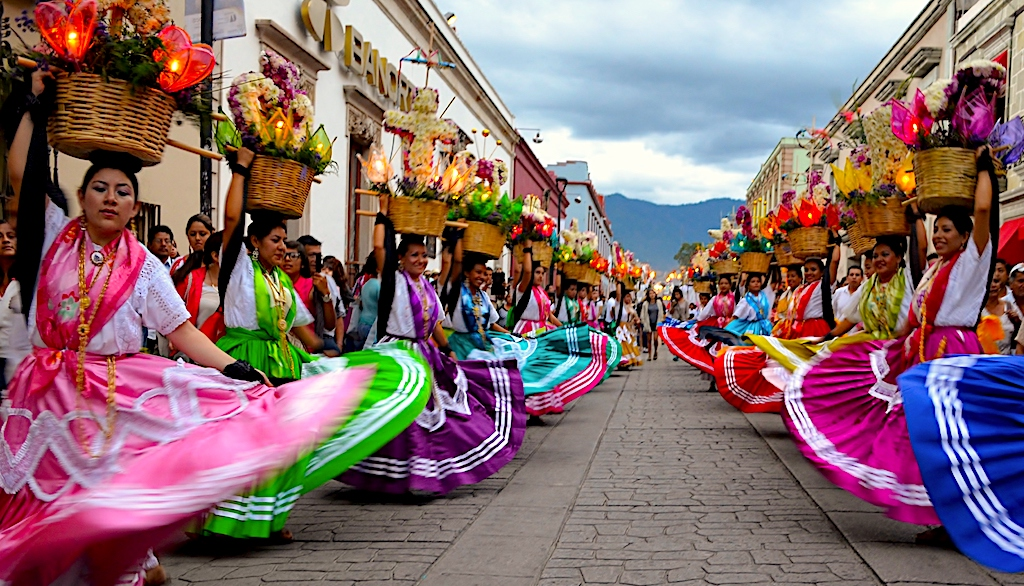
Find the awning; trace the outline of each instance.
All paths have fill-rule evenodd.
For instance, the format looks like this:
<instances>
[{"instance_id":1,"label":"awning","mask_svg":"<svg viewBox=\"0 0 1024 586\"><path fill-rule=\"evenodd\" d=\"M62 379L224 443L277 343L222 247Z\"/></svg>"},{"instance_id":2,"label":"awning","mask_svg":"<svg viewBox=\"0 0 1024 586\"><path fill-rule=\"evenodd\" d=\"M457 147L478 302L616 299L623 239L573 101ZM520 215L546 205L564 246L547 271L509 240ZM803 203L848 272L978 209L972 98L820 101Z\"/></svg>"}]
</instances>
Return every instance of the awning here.
<instances>
[{"instance_id":1,"label":"awning","mask_svg":"<svg viewBox=\"0 0 1024 586\"><path fill-rule=\"evenodd\" d=\"M1006 222L1001 226L1000 231L998 251L998 257L1007 261L1011 267L1018 263L1024 262L1024 218L1017 218Z\"/></svg>"}]
</instances>

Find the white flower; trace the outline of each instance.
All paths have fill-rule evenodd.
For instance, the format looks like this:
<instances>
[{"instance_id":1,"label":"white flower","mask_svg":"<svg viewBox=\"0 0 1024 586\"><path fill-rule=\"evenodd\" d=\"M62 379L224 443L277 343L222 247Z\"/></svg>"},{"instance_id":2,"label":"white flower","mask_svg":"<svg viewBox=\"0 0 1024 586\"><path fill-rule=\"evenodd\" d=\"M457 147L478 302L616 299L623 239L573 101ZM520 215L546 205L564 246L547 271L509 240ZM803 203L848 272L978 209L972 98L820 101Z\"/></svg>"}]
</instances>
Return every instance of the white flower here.
<instances>
[{"instance_id":1,"label":"white flower","mask_svg":"<svg viewBox=\"0 0 1024 586\"><path fill-rule=\"evenodd\" d=\"M946 90L953 81L950 79L940 79L931 84L922 92L925 98L925 104L930 114L933 118L937 118L948 106L948 98L946 95Z\"/></svg>"},{"instance_id":2,"label":"white flower","mask_svg":"<svg viewBox=\"0 0 1024 586\"><path fill-rule=\"evenodd\" d=\"M976 76L983 77L989 77L1004 78L1006 75L1006 69L1000 64L990 60L973 60L961 65L960 70L971 69Z\"/></svg>"}]
</instances>

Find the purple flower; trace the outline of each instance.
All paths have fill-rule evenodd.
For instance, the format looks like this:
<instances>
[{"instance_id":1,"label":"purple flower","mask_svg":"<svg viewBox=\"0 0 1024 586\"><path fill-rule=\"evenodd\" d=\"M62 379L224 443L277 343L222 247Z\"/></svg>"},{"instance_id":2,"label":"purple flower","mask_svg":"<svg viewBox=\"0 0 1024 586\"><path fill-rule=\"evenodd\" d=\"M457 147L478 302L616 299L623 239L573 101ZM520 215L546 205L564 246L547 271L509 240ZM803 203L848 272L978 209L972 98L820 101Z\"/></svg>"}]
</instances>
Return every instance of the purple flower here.
<instances>
[{"instance_id":1,"label":"purple flower","mask_svg":"<svg viewBox=\"0 0 1024 586\"><path fill-rule=\"evenodd\" d=\"M995 155L1000 158L1005 165L1012 165L1019 161L1024 153L1024 123L1019 116L1006 123L997 125L990 135L988 141L994 149L1004 148Z\"/></svg>"}]
</instances>

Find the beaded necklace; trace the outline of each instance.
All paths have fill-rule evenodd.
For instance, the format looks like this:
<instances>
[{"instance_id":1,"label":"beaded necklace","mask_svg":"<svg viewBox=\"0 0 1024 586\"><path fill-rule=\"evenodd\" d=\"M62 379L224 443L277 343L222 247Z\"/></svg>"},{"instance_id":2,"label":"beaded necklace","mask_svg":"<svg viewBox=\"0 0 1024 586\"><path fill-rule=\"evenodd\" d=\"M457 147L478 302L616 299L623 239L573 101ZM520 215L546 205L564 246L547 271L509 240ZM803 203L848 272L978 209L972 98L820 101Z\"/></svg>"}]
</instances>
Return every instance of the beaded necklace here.
<instances>
[{"instance_id":1,"label":"beaded necklace","mask_svg":"<svg viewBox=\"0 0 1024 586\"><path fill-rule=\"evenodd\" d=\"M261 274L267 285L271 298L274 316L278 331L278 341L282 354L287 358L288 372L295 373L291 350L287 338L288 328L286 307L289 293L288 288L281 283L276 272L267 272L262 263L257 260L255 264L259 266Z\"/></svg>"},{"instance_id":2,"label":"beaded necklace","mask_svg":"<svg viewBox=\"0 0 1024 586\"><path fill-rule=\"evenodd\" d=\"M429 298L426 293L419 278L411 278L422 306L422 313L424 328L421 336L425 339L428 337L431 324L429 324L431 307Z\"/></svg>"}]
</instances>

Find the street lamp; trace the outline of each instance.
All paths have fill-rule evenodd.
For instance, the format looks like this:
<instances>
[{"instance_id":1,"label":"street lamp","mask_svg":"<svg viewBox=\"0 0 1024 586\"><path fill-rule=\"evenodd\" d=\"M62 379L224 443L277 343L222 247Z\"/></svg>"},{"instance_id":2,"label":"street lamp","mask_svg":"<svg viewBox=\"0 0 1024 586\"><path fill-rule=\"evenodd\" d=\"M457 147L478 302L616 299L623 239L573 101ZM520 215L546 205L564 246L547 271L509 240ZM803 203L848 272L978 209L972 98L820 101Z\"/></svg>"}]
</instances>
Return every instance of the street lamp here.
<instances>
[{"instance_id":1,"label":"street lamp","mask_svg":"<svg viewBox=\"0 0 1024 586\"><path fill-rule=\"evenodd\" d=\"M535 132L535 136L532 138L532 142L536 144L540 144L543 142L543 138L541 137L541 133L539 128L517 128L516 131L530 131Z\"/></svg>"}]
</instances>

